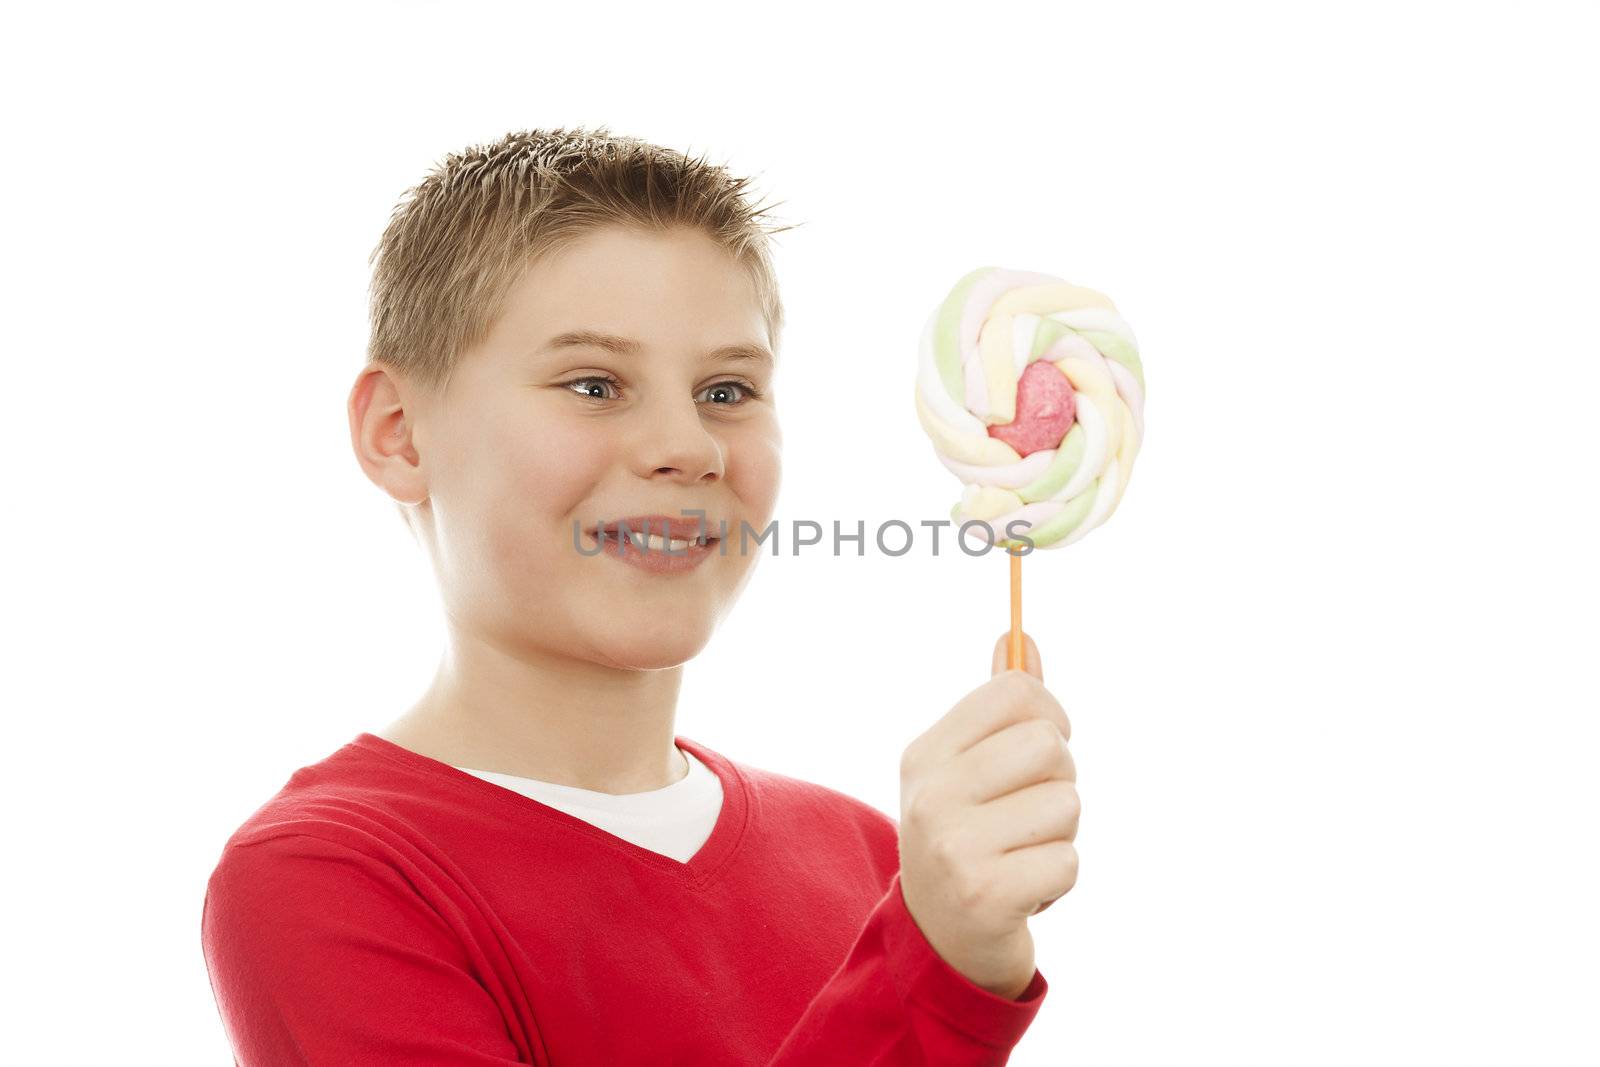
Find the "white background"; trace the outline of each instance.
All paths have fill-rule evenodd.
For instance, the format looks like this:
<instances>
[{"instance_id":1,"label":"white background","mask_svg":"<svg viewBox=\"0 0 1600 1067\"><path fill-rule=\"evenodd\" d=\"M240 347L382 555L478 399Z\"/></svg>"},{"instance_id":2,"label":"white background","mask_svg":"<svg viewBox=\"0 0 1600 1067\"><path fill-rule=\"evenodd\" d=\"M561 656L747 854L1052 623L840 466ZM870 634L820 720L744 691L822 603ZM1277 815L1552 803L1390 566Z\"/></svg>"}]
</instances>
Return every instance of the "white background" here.
<instances>
[{"instance_id":1,"label":"white background","mask_svg":"<svg viewBox=\"0 0 1600 1067\"><path fill-rule=\"evenodd\" d=\"M787 449L780 521L944 518L959 489L918 428L909 392L923 317L963 273L982 264L1046 271L1109 294L1137 332L1150 385L1145 446L1121 509L1079 544L1028 559L1025 624L1071 717L1083 805L1078 888L1032 924L1050 991L1014 1065L1596 1063L1596 563L1597 239L1593 7L1585 4L1391 4L1050 4L951 8L561 5L82 5L14 19L4 36L6 313L4 660L8 1062L194 1064L230 1061L199 951L202 889L227 835L299 767L397 716L431 676L443 632L426 562L352 457L343 406L365 345L366 260L397 197L447 152L518 128L596 123L729 163L801 227L777 238L789 322L778 389ZM677 728L739 761L826 783L896 814L900 749L987 675L990 646L1007 624L1005 557L885 556L869 543L865 555L766 558L730 621L688 670Z\"/></svg>"}]
</instances>

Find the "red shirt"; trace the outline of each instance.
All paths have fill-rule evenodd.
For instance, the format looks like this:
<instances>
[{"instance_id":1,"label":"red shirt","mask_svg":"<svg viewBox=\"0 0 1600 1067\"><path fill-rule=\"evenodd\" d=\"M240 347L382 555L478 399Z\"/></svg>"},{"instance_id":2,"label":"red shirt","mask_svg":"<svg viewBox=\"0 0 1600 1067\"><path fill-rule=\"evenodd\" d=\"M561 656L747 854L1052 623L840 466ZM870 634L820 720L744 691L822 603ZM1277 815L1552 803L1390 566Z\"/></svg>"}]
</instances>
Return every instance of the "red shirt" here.
<instances>
[{"instance_id":1,"label":"red shirt","mask_svg":"<svg viewBox=\"0 0 1600 1067\"><path fill-rule=\"evenodd\" d=\"M897 822L871 806L825 787L736 763L681 735L675 741L717 773L724 803L712 834L686 864L628 841L567 813L366 732L322 760L300 769L230 837L208 884L202 918L202 943L212 988L238 1064L541 1065L568 1067L686 1064L786 1067L1001 1065L1037 1013L1048 986L1039 971L1018 1000L977 987L934 952L906 908L899 884Z\"/></svg>"}]
</instances>

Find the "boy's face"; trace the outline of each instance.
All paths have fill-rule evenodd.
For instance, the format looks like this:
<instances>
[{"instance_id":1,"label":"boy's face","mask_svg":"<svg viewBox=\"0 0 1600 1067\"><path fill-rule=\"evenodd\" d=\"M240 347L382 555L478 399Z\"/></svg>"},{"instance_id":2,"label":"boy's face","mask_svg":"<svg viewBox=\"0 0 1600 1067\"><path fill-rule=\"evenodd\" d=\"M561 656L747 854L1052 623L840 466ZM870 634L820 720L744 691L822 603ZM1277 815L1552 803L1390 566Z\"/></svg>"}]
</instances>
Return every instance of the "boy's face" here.
<instances>
[{"instance_id":1,"label":"boy's face","mask_svg":"<svg viewBox=\"0 0 1600 1067\"><path fill-rule=\"evenodd\" d=\"M780 482L780 429L772 399L773 365L711 353L731 344L772 351L753 284L745 269L706 234L692 228L653 233L614 226L592 232L555 256L534 264L510 291L500 317L483 343L464 354L445 395L426 398L413 419L413 438L428 492L418 516L433 553L446 607L457 625L501 647L539 650L615 666L646 669L674 666L697 654L734 601L761 551L754 539L740 552L740 522L760 533L771 519ZM684 510L703 510L709 535L725 520L730 535L692 570L657 574L615 557L588 534L599 522L649 514L682 518ZM551 340L574 331L589 331L637 341L638 351L622 354L588 344L550 347Z\"/></svg>"}]
</instances>

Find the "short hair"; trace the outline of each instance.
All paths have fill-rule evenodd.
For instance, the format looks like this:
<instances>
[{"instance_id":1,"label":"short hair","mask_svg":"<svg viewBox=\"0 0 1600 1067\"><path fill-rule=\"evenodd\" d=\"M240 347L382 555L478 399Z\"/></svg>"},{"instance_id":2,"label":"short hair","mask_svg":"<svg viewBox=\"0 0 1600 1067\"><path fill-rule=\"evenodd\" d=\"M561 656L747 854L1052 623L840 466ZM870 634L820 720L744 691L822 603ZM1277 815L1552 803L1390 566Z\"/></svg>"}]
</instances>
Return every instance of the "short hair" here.
<instances>
[{"instance_id":1,"label":"short hair","mask_svg":"<svg viewBox=\"0 0 1600 1067\"><path fill-rule=\"evenodd\" d=\"M745 195L752 179L732 176L725 167L632 137L614 135L603 127L514 131L496 142L449 154L423 181L403 195L371 257L369 362L379 362L432 389L446 389L461 354L484 338L501 311L507 291L533 261L563 249L588 232L611 223L664 231L675 226L699 227L733 255L751 275L774 351L778 349L784 314L767 237L795 227L766 225L771 207L752 204Z\"/></svg>"}]
</instances>

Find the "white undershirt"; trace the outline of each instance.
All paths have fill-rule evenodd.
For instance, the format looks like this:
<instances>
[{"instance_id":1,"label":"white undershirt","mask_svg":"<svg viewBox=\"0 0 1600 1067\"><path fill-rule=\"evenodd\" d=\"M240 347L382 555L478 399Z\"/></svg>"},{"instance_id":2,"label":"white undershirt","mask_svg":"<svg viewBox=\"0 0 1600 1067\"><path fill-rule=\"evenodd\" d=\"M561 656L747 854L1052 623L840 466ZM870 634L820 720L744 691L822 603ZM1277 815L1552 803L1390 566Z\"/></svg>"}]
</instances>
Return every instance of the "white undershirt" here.
<instances>
[{"instance_id":1,"label":"white undershirt","mask_svg":"<svg viewBox=\"0 0 1600 1067\"><path fill-rule=\"evenodd\" d=\"M686 863L710 836L720 813L724 793L719 778L701 760L679 747L689 768L683 777L661 789L627 794L611 794L502 773L462 767L455 768L560 810L632 843Z\"/></svg>"}]
</instances>

